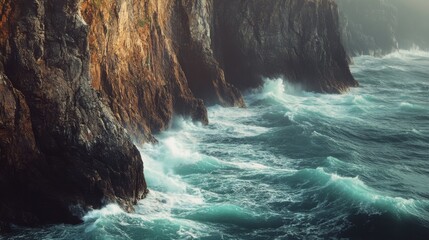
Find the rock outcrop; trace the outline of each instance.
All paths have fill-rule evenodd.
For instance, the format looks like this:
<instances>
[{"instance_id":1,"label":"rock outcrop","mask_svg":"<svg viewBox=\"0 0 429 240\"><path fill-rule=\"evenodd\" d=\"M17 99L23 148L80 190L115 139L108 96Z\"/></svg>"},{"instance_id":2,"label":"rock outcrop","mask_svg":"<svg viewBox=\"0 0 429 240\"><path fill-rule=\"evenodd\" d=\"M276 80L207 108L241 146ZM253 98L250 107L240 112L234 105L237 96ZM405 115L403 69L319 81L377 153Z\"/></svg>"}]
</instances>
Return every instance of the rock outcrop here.
<instances>
[{"instance_id":1,"label":"rock outcrop","mask_svg":"<svg viewBox=\"0 0 429 240\"><path fill-rule=\"evenodd\" d=\"M0 192L0 221L27 225L62 222L75 223L84 212L92 208L98 208L108 202L117 202L127 209L147 193L140 154L129 138L138 141L155 141L153 134L166 129L175 114L188 116L197 121L208 123L205 103L244 107L244 102L239 89L259 86L262 77L284 76L311 91L338 93L358 84L350 74L345 52L340 41L337 8L332 0L144 0L140 1L118 0L0 0Z\"/></svg>"},{"instance_id":2,"label":"rock outcrop","mask_svg":"<svg viewBox=\"0 0 429 240\"><path fill-rule=\"evenodd\" d=\"M82 6L82 15L90 27L89 38L92 84L115 114L116 119L129 130L135 139L153 139L152 134L166 129L175 113L189 116L204 123L208 122L204 104L220 104L224 106L244 106L244 101L238 89L258 86L262 78L282 75L293 81L301 83L308 90L322 92L341 92L357 84L351 75L346 60L346 56L339 38L337 9L335 3L329 0L309 0L305 1L291 0L235 0L231 1L215 0L148 0L131 2L127 0L105 0L101 1L85 0Z\"/></svg>"},{"instance_id":3,"label":"rock outcrop","mask_svg":"<svg viewBox=\"0 0 429 240\"><path fill-rule=\"evenodd\" d=\"M238 1L219 0L214 1L216 10L216 30L215 34L217 47L217 53L224 68L228 81L241 88L254 87L259 85L263 76L268 77L283 75L291 81L301 84L303 88L310 91L334 93L342 92L357 84L350 72L345 51L342 45L338 25L337 5L331 0L270 0Z\"/></svg>"},{"instance_id":4,"label":"rock outcrop","mask_svg":"<svg viewBox=\"0 0 429 240\"><path fill-rule=\"evenodd\" d=\"M89 44L91 52L91 68L92 84L113 111L117 120L128 129L135 139L152 139L152 133L166 129L174 113L190 116L194 119L207 123L207 113L202 100L195 98L188 86L187 79L179 61L173 36L175 30L179 28L180 22L176 21L181 1L162 0L156 1L147 1L110 0L98 1L88 0L83 2L82 9L82 15L90 27L89 38Z\"/></svg>"},{"instance_id":5,"label":"rock outcrop","mask_svg":"<svg viewBox=\"0 0 429 240\"><path fill-rule=\"evenodd\" d=\"M63 222L75 223L80 221L81 214L91 208L98 208L107 202L117 202L129 210L136 201L144 196L147 191L143 173L143 164L138 150L132 143L123 128L114 120L109 109L102 104L90 86L89 69L89 50L87 44L88 27L79 14L79 0L59 0L55 1L35 0L2 0L1 32L5 33L0 40L2 66L0 70L0 209L0 221L26 225Z\"/></svg>"}]
</instances>

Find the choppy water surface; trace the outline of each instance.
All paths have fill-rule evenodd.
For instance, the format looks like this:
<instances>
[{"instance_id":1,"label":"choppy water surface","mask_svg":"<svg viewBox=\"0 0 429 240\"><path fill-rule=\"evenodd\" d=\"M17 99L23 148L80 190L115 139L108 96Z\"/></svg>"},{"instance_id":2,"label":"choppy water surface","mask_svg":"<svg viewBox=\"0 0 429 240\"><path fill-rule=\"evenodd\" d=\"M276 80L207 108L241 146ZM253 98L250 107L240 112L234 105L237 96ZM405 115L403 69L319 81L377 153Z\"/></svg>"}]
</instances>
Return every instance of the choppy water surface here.
<instances>
[{"instance_id":1,"label":"choppy water surface","mask_svg":"<svg viewBox=\"0 0 429 240\"><path fill-rule=\"evenodd\" d=\"M267 80L262 88L246 94L247 109L213 107L209 108L210 126L204 126L181 119L175 119L172 129L158 136L159 145L145 145L141 150L145 165L145 172L151 191L147 198L139 203L136 214L127 214L114 205L86 214L83 225L75 226L58 225L42 229L21 229L11 238L18 239L40 238L61 239L292 239L344 238L359 239L429 239L429 53L414 51L401 51L382 58L364 56L356 58L351 70L362 86L342 95L324 95L305 92L281 79Z\"/></svg>"}]
</instances>

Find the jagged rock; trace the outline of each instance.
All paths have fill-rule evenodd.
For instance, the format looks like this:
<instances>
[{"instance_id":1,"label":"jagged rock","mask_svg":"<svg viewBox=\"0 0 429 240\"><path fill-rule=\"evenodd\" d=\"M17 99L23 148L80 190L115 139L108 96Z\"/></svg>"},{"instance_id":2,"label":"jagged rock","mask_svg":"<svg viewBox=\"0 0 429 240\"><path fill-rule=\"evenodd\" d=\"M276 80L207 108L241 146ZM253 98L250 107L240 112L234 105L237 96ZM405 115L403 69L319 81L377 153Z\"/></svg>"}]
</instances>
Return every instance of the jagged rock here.
<instances>
[{"instance_id":1,"label":"jagged rock","mask_svg":"<svg viewBox=\"0 0 429 240\"><path fill-rule=\"evenodd\" d=\"M198 121L208 123L206 109L201 99L195 98L188 85L187 79L178 59L173 40L174 31L179 27L180 23L173 20L178 13L181 1L165 0L138 1L118 0L105 0L100 6L93 1L85 0L82 6L82 14L90 29L89 38L89 44L91 52L91 68L92 84L101 94L114 113L117 120L125 126L135 139L152 139L152 134L167 129L174 114L181 114L191 116Z\"/></svg>"},{"instance_id":2,"label":"jagged rock","mask_svg":"<svg viewBox=\"0 0 429 240\"><path fill-rule=\"evenodd\" d=\"M224 68L227 81L241 88L258 86L261 81L261 76L270 77L285 76L291 81L299 83L306 89L312 91L334 93L342 92L357 84L350 72L346 58L346 54L342 45L338 28L338 17L336 4L329 0L310 0L306 1L298 0L219 0L214 2L216 14L216 53Z\"/></svg>"},{"instance_id":3,"label":"jagged rock","mask_svg":"<svg viewBox=\"0 0 429 240\"><path fill-rule=\"evenodd\" d=\"M219 103L224 106L238 106L242 107L245 105L240 92L233 85L226 81L224 71L215 56L214 39L216 9L214 7L216 1L210 0L192 1L194 0L182 0L181 11L178 12L178 17L173 22L181 24L180 27L183 31L177 32L175 38L178 51L179 60L187 78L191 91L198 97L204 99L206 103L213 104Z\"/></svg>"},{"instance_id":4,"label":"jagged rock","mask_svg":"<svg viewBox=\"0 0 429 240\"><path fill-rule=\"evenodd\" d=\"M138 150L131 142L122 127L114 120L109 109L102 104L90 86L89 71L89 54L87 42L88 28L79 13L79 0L59 0L55 1L41 0L2 0L8 11L2 13L2 32L8 31L8 35L2 35L1 43L6 43L0 48L4 67L0 71L0 97L0 131L1 135L0 148L1 157L0 162L0 221L26 225L63 222L75 223L80 221L80 214L90 208L99 208L107 202L117 202L130 211L136 201L144 196L147 191L143 173L143 164Z\"/></svg>"},{"instance_id":5,"label":"jagged rock","mask_svg":"<svg viewBox=\"0 0 429 240\"><path fill-rule=\"evenodd\" d=\"M350 73L339 37L337 7L331 0L144 0L140 1L120 0L0 0L0 63L5 66L0 69L0 211L0 222L28 225L63 222L76 223L87 210L100 207L107 202L117 202L129 211L135 202L147 193L140 154L130 140L128 134L136 140L154 141L153 133L166 129L175 113L187 116L208 124L207 113L204 103L231 106L245 106L241 94L233 85L243 88L258 86L262 76L271 77L281 75L304 86L308 90L323 92L340 92L357 85Z\"/></svg>"},{"instance_id":6,"label":"jagged rock","mask_svg":"<svg viewBox=\"0 0 429 240\"><path fill-rule=\"evenodd\" d=\"M89 44L91 51L91 72L93 85L101 94L114 113L116 118L128 129L135 139L152 139L152 134L167 128L174 113L190 115L195 119L207 123L205 106L199 99L203 99L206 104L220 104L226 106L245 106L243 98L235 86L242 88L258 86L263 76L269 77L283 75L296 82L300 83L309 90L323 92L340 92L357 85L350 73L343 48L339 37L336 5L331 1L254 1L232 0L234 1L192 0L148 0L135 2L104 0L103 4L97 5L93 1L85 0L81 11L90 28ZM253 27L248 19L253 19L257 24ZM193 112L201 113L196 116Z\"/></svg>"}]
</instances>

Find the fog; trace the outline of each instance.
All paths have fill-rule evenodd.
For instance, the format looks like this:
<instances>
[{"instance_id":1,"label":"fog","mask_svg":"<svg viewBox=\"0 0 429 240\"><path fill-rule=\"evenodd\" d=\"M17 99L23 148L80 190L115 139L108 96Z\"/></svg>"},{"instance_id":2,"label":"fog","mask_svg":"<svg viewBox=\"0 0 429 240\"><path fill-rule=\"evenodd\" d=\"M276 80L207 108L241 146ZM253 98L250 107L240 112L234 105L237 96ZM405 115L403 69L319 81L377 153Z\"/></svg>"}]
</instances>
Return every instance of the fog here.
<instances>
[{"instance_id":1,"label":"fog","mask_svg":"<svg viewBox=\"0 0 429 240\"><path fill-rule=\"evenodd\" d=\"M339 6L341 24L343 36L343 41L347 49L352 55L363 54L385 54L399 48L410 49L408 48L418 47L425 50L429 49L429 0L336 0Z\"/></svg>"},{"instance_id":2,"label":"fog","mask_svg":"<svg viewBox=\"0 0 429 240\"><path fill-rule=\"evenodd\" d=\"M429 11L429 1L427 0L390 0L397 3L403 4L420 11L420 10L425 11Z\"/></svg>"}]
</instances>

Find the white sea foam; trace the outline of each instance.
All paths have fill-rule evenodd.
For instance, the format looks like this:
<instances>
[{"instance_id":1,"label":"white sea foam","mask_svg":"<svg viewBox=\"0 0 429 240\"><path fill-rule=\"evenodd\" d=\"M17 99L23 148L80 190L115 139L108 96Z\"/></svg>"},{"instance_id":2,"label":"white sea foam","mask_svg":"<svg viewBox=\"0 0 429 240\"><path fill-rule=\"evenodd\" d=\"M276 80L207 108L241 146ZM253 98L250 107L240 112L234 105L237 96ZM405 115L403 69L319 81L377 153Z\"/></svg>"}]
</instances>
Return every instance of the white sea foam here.
<instances>
[{"instance_id":1,"label":"white sea foam","mask_svg":"<svg viewBox=\"0 0 429 240\"><path fill-rule=\"evenodd\" d=\"M412 49L408 50L399 50L389 54L383 57L383 58L388 59L394 59L411 60L417 57L425 57L425 58L429 57L429 52L418 49Z\"/></svg>"},{"instance_id":2,"label":"white sea foam","mask_svg":"<svg viewBox=\"0 0 429 240\"><path fill-rule=\"evenodd\" d=\"M373 100L366 95L360 94L359 89L353 89L349 92L344 94L321 94L302 91L301 86L290 83L283 79L279 78L277 79L265 79L265 83L261 89L250 94L246 99L250 102L254 102L260 100L271 100L284 107L284 116L290 120L304 125L307 121L303 119L309 118L313 119L322 116L326 118L333 118L339 120L352 118L355 120L355 115L359 109L362 114L377 106L371 102Z\"/></svg>"},{"instance_id":3,"label":"white sea foam","mask_svg":"<svg viewBox=\"0 0 429 240\"><path fill-rule=\"evenodd\" d=\"M179 137L175 137L169 136L163 139L160 139L160 144L154 145L148 144L141 148L140 150L145 167L145 177L150 187L170 193L186 193L191 190L188 185L183 181L179 175L175 174L175 169L183 165L191 165L203 160L203 156L194 150L190 148L195 140L190 137L186 134L180 136L190 142L185 146Z\"/></svg>"},{"instance_id":4,"label":"white sea foam","mask_svg":"<svg viewBox=\"0 0 429 240\"><path fill-rule=\"evenodd\" d=\"M239 168L246 169L252 169L257 170L268 169L269 167L262 164L251 162L232 162L231 165L238 166Z\"/></svg>"},{"instance_id":5,"label":"white sea foam","mask_svg":"<svg viewBox=\"0 0 429 240\"><path fill-rule=\"evenodd\" d=\"M424 211L422 213L422 207L429 206L429 201L421 200L416 200L411 198L407 199L400 197L392 197L378 191L366 185L358 176L352 177L347 177L341 176L335 173L328 173L321 167L315 169L322 175L329 176L330 180L327 184L327 186L334 185L337 191L343 192L345 197L351 197L351 201L358 201L360 206L364 211L368 208L374 207L401 215L404 214L410 214L416 216L423 217Z\"/></svg>"},{"instance_id":6,"label":"white sea foam","mask_svg":"<svg viewBox=\"0 0 429 240\"><path fill-rule=\"evenodd\" d=\"M86 214L83 218L84 221L88 221L100 218L100 217L104 217L112 215L116 215L125 213L118 205L114 204L109 204L103 208L91 211Z\"/></svg>"},{"instance_id":7,"label":"white sea foam","mask_svg":"<svg viewBox=\"0 0 429 240\"><path fill-rule=\"evenodd\" d=\"M421 131L418 130L413 128L411 131L412 132L418 135L421 135L422 134Z\"/></svg>"},{"instance_id":8,"label":"white sea foam","mask_svg":"<svg viewBox=\"0 0 429 240\"><path fill-rule=\"evenodd\" d=\"M151 190L146 199L140 201L136 208L136 212L141 215L147 220L174 218L172 212L175 209L188 210L196 208L200 205L204 204L204 199L198 194L176 193L166 192L162 192L154 190Z\"/></svg>"},{"instance_id":9,"label":"white sea foam","mask_svg":"<svg viewBox=\"0 0 429 240\"><path fill-rule=\"evenodd\" d=\"M269 131L269 129L265 127L257 126L251 124L247 121L251 118L255 118L258 116L258 112L247 109L241 108L224 108L220 106L216 106L208 108L208 113L210 120L211 131L206 129L202 131L208 131L213 134L221 134L228 135L232 137L248 137L257 136L261 134L265 133Z\"/></svg>"}]
</instances>

